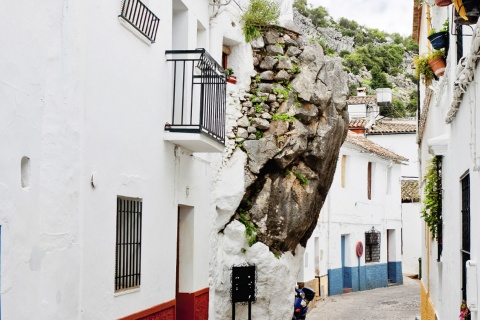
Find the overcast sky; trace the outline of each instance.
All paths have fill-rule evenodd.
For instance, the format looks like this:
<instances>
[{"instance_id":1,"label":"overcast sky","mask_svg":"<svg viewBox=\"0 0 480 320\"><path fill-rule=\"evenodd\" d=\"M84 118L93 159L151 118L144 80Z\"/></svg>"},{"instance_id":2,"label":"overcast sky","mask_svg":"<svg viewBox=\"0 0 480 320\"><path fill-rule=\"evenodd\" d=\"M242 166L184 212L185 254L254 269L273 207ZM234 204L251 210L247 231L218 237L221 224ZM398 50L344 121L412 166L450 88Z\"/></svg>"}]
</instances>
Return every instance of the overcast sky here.
<instances>
[{"instance_id":1,"label":"overcast sky","mask_svg":"<svg viewBox=\"0 0 480 320\"><path fill-rule=\"evenodd\" d=\"M375 28L390 33L397 32L404 36L411 36L412 26L413 1L409 0L306 0L315 7L320 5L326 8L331 16L336 20L342 17L356 21L360 24L371 28Z\"/></svg>"}]
</instances>

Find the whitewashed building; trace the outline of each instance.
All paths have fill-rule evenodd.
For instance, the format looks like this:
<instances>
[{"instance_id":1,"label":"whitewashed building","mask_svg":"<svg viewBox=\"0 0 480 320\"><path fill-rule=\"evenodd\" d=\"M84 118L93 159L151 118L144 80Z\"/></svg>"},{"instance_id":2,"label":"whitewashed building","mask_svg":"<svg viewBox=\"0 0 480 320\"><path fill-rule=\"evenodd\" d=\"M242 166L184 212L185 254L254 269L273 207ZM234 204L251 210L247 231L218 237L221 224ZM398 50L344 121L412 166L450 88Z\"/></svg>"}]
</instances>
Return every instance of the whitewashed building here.
<instances>
[{"instance_id":1,"label":"whitewashed building","mask_svg":"<svg viewBox=\"0 0 480 320\"><path fill-rule=\"evenodd\" d=\"M400 187L401 166L408 160L388 150L358 134L349 131L347 138L341 149L334 180L325 203L321 211L318 225L307 245L304 260L304 268L299 277L299 281L306 282L319 277L319 291L322 296L339 294L346 292L364 290L387 286L389 282L402 284L401 227L402 229Z\"/></svg>"},{"instance_id":2,"label":"whitewashed building","mask_svg":"<svg viewBox=\"0 0 480 320\"><path fill-rule=\"evenodd\" d=\"M478 64L480 49L480 29L473 14L467 22L459 18L453 5L443 7L423 5L414 7L413 37L418 40L421 53L427 53L432 50L426 37L431 27L439 29L445 20L449 19L450 28L449 33L450 38L445 74L427 86L422 84L420 90L420 100L421 114L417 140L420 145L419 156L421 165L422 199L425 198L426 175L430 160L436 158L439 164L437 173L439 177L435 182L440 186L440 198L435 202L440 205L439 220L435 237L427 226L423 227L422 242L421 319L459 319L462 300L466 300L467 305L471 312L469 319L475 320L479 319L478 308L480 301L478 294L479 281L478 272L478 263L480 256L480 236L475 228L480 225L479 203L478 193L480 184L478 151L480 147L478 125L480 118L478 97L480 89L477 79L480 75ZM477 6L476 16L478 19L478 2L472 2Z\"/></svg>"},{"instance_id":3,"label":"whitewashed building","mask_svg":"<svg viewBox=\"0 0 480 320\"><path fill-rule=\"evenodd\" d=\"M208 0L189 0L147 1L130 0L101 2L88 1L16 1L0 4L0 111L0 135L1 319L207 319L209 299L209 245L212 213L210 187L213 173L210 154L224 150L225 77L208 51L221 52L221 46L210 38L210 8Z\"/></svg>"},{"instance_id":4,"label":"whitewashed building","mask_svg":"<svg viewBox=\"0 0 480 320\"><path fill-rule=\"evenodd\" d=\"M374 123L366 129L366 138L398 154L403 156L409 160L408 164L401 166L401 197L402 203L401 207L402 229L402 269L404 274L415 276L419 274L419 259L421 255L421 232L422 220L420 215L421 205L419 201L418 182L419 163L418 160L418 146L416 142L416 134L417 120L409 118L382 118Z\"/></svg>"}]
</instances>

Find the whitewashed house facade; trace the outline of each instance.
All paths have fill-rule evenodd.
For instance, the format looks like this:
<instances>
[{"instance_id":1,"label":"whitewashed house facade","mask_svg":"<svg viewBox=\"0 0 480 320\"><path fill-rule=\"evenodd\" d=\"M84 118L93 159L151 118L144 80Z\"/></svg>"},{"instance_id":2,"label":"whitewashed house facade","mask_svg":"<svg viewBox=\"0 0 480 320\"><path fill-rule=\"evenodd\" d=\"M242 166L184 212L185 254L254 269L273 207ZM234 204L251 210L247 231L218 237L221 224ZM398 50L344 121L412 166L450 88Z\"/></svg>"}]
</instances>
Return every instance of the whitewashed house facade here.
<instances>
[{"instance_id":1,"label":"whitewashed house facade","mask_svg":"<svg viewBox=\"0 0 480 320\"><path fill-rule=\"evenodd\" d=\"M340 294L346 292L364 290L388 286L389 281L399 284L403 283L402 274L401 245L401 213L400 184L401 166L408 160L370 141L363 136L349 131L347 138L341 149L334 179L325 204L322 209L317 227L307 245L304 261L304 268L299 277L299 281L306 282L319 277L319 290L321 296Z\"/></svg>"},{"instance_id":2,"label":"whitewashed house facade","mask_svg":"<svg viewBox=\"0 0 480 320\"><path fill-rule=\"evenodd\" d=\"M212 212L210 190L213 172L211 160L219 157L211 154L224 151L225 77L207 51L221 52L221 46L212 48L210 38L210 6L207 0L136 1L132 0L102 2L88 1L11 2L0 5L0 70L0 149L0 179L1 273L1 319L208 319L209 298L209 247ZM201 89L190 76L194 74L196 83L204 83L205 77L214 81Z\"/></svg>"},{"instance_id":3,"label":"whitewashed house facade","mask_svg":"<svg viewBox=\"0 0 480 320\"><path fill-rule=\"evenodd\" d=\"M420 178L422 183L422 190L426 183L426 175L429 161L435 157L440 164L438 184L441 185L441 198L438 202L441 206L441 222L438 226L439 236L436 241L427 227L423 228L421 299L421 319L459 319L462 300L465 300L471 312L469 319L475 320L479 319L478 308L480 302L478 294L479 281L478 272L478 261L480 257L480 236L475 228L480 225L478 190L480 184L478 151L480 147L478 129L480 104L477 97L480 90L477 79L480 75L478 64L480 48L480 29L477 22L465 27L456 17L453 5L443 7L423 5L416 5L414 11L413 36L418 40L421 54L432 50L426 37L431 27L438 29L447 18L450 20L450 37L446 69L445 74L428 86L422 84L420 88L420 102L421 114L417 140L420 146L419 154L421 166ZM422 198L426 198L423 191Z\"/></svg>"},{"instance_id":4,"label":"whitewashed house facade","mask_svg":"<svg viewBox=\"0 0 480 320\"><path fill-rule=\"evenodd\" d=\"M366 138L392 151L409 159L408 164L401 166L401 200L402 236L402 269L404 274L414 276L419 274L419 259L421 256L421 231L422 221L420 212L421 208L418 189L418 175L419 171L418 148L416 141L416 135L417 123L416 119L390 118L385 118L378 120L366 129Z\"/></svg>"}]
</instances>

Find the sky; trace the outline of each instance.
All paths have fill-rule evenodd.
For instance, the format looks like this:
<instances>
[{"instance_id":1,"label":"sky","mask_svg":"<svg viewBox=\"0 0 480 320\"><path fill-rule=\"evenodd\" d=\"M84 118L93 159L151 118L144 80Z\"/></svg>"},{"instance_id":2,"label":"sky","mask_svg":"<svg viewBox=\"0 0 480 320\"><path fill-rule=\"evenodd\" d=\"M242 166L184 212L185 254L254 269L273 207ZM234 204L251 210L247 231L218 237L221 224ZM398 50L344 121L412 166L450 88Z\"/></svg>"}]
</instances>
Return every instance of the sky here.
<instances>
[{"instance_id":1,"label":"sky","mask_svg":"<svg viewBox=\"0 0 480 320\"><path fill-rule=\"evenodd\" d=\"M307 0L307 3L312 4L313 7L322 6L326 8L331 16L336 20L342 17L357 21L360 25L364 25L370 28L375 28L390 33L397 32L404 36L411 36L412 28L412 24L413 0Z\"/></svg>"}]
</instances>

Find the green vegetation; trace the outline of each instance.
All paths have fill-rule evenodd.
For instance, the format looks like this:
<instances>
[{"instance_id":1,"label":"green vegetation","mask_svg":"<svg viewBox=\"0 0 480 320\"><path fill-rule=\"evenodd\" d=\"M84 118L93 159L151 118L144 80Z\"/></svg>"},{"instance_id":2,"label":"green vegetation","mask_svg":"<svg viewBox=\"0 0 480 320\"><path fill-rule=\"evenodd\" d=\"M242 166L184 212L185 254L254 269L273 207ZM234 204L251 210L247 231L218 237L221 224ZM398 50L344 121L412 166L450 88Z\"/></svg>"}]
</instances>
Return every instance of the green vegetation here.
<instances>
[{"instance_id":1,"label":"green vegetation","mask_svg":"<svg viewBox=\"0 0 480 320\"><path fill-rule=\"evenodd\" d=\"M283 96L284 100L287 100L288 98L289 93L286 89L278 88L278 87L273 89L273 92L277 94L281 94Z\"/></svg>"},{"instance_id":2,"label":"green vegetation","mask_svg":"<svg viewBox=\"0 0 480 320\"><path fill-rule=\"evenodd\" d=\"M293 64L293 68L291 69L291 73L296 74L300 73L301 71L299 66L295 64Z\"/></svg>"},{"instance_id":3,"label":"green vegetation","mask_svg":"<svg viewBox=\"0 0 480 320\"><path fill-rule=\"evenodd\" d=\"M264 134L262 131L256 131L255 134L256 138L259 139L263 138Z\"/></svg>"},{"instance_id":4,"label":"green vegetation","mask_svg":"<svg viewBox=\"0 0 480 320\"><path fill-rule=\"evenodd\" d=\"M249 246L252 246L256 241L256 237L257 229L253 223L249 220L246 217L245 213L240 213L239 216L239 221L245 225L245 233Z\"/></svg>"},{"instance_id":5,"label":"green vegetation","mask_svg":"<svg viewBox=\"0 0 480 320\"><path fill-rule=\"evenodd\" d=\"M299 172L297 170L293 169L292 171L293 173L300 182L301 185L305 186L309 184L309 180Z\"/></svg>"},{"instance_id":6,"label":"green vegetation","mask_svg":"<svg viewBox=\"0 0 480 320\"><path fill-rule=\"evenodd\" d=\"M440 182L440 177L439 164L442 158L435 157L430 160L427 168L427 172L425 177L426 183L424 190L425 198L423 201L424 207L421 214L430 230L432 238L435 238L438 242L441 238L439 227L442 223L441 206L442 198L441 194L442 192Z\"/></svg>"},{"instance_id":7,"label":"green vegetation","mask_svg":"<svg viewBox=\"0 0 480 320\"><path fill-rule=\"evenodd\" d=\"M275 121L280 120L286 122L294 122L296 120L295 117L291 116L286 113L282 113L284 114L274 114L272 117L272 121Z\"/></svg>"},{"instance_id":8,"label":"green vegetation","mask_svg":"<svg viewBox=\"0 0 480 320\"><path fill-rule=\"evenodd\" d=\"M406 110L409 116L410 115L415 115L417 111L418 105L418 90L415 90L411 92L409 98L410 99L406 106Z\"/></svg>"},{"instance_id":9,"label":"green vegetation","mask_svg":"<svg viewBox=\"0 0 480 320\"><path fill-rule=\"evenodd\" d=\"M416 66L415 70L417 79L421 78L422 82L428 85L432 81L434 77L434 73L429 64L428 63L429 60L440 57L443 58L445 57L445 50L441 49L443 50L438 50L434 51L428 55L414 57L414 61Z\"/></svg>"},{"instance_id":10,"label":"green vegetation","mask_svg":"<svg viewBox=\"0 0 480 320\"><path fill-rule=\"evenodd\" d=\"M345 67L354 74L358 74L360 69L363 67L370 71L376 66L380 68L381 71L392 75L396 75L403 60L403 56L405 49L401 45L393 44L385 44L378 46L374 46L372 43L365 46L356 47L354 53L344 54L343 58Z\"/></svg>"},{"instance_id":11,"label":"green vegetation","mask_svg":"<svg viewBox=\"0 0 480 320\"><path fill-rule=\"evenodd\" d=\"M372 81L371 79L370 85L372 89L383 88L391 88L393 87L391 83L387 81L386 74L381 70L379 66L375 66L371 69Z\"/></svg>"},{"instance_id":12,"label":"green vegetation","mask_svg":"<svg viewBox=\"0 0 480 320\"><path fill-rule=\"evenodd\" d=\"M258 103L254 105L255 111L258 113L262 113L263 111L262 106L261 108L260 103L259 105Z\"/></svg>"},{"instance_id":13,"label":"green vegetation","mask_svg":"<svg viewBox=\"0 0 480 320\"><path fill-rule=\"evenodd\" d=\"M329 21L331 18L326 8L321 6L314 8L310 5L311 6L307 5L307 0L294 0L293 6L298 9L301 14L311 19L313 24L318 27L325 27L329 26Z\"/></svg>"},{"instance_id":14,"label":"green vegetation","mask_svg":"<svg viewBox=\"0 0 480 320\"><path fill-rule=\"evenodd\" d=\"M255 38L259 37L261 34L260 32L261 28L278 23L278 19L280 15L280 10L278 5L275 1L271 0L251 0L249 6L247 10L244 14L242 18L244 24L243 31L246 41L249 42Z\"/></svg>"}]
</instances>

